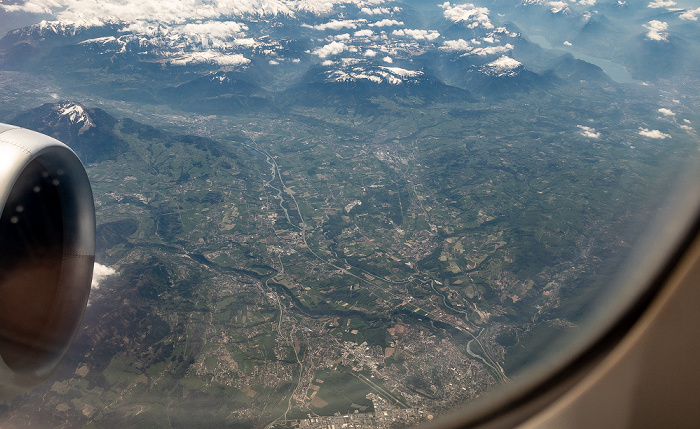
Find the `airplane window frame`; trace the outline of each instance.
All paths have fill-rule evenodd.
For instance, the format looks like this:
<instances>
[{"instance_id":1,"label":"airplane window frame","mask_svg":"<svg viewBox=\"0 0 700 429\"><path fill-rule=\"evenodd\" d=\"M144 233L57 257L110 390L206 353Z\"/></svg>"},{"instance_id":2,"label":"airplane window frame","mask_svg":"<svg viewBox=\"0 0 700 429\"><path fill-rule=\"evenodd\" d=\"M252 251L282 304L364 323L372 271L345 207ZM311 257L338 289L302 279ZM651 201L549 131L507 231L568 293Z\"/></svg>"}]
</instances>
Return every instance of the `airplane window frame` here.
<instances>
[{"instance_id":1,"label":"airplane window frame","mask_svg":"<svg viewBox=\"0 0 700 429\"><path fill-rule=\"evenodd\" d=\"M680 181L691 184L673 196L663 207L670 210L665 219L661 216L656 216L654 227L643 236L626 265L621 268L616 280L620 282L620 290L609 293L614 299L594 314L601 317L588 326L586 332L568 339L568 348L535 364L516 380L488 391L485 397L465 405L463 410L451 411L432 422L420 426L425 428L474 426L483 427L512 427L537 413L574 385L618 344L640 319L666 284L671 275L700 232L700 195L696 195L700 182L696 172L690 171L693 178Z\"/></svg>"}]
</instances>

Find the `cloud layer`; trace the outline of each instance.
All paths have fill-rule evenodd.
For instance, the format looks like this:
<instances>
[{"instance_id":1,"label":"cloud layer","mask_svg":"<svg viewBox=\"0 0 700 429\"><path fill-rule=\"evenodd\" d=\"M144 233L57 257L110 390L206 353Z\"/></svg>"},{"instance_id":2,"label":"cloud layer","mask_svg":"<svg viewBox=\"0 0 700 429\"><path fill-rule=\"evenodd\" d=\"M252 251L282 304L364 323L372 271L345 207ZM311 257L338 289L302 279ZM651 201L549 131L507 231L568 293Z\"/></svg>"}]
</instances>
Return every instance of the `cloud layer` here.
<instances>
[{"instance_id":1,"label":"cloud layer","mask_svg":"<svg viewBox=\"0 0 700 429\"><path fill-rule=\"evenodd\" d=\"M498 23L509 21L507 16L495 13L480 4L443 2L434 6L433 24L429 27L407 28L406 24L412 15L389 0L164 0L157 2L144 2L139 0L77 0L28 0L21 5L0 5L2 9L51 13L59 23L74 25L74 29L95 26L105 26L105 34L112 34L110 28L115 27L119 30L107 40L103 38L90 39L81 43L92 44L103 53L131 55L173 66L204 64L223 69L233 69L307 61L327 67L347 67L350 57L375 66L389 64L411 68L415 57L432 51L455 62L457 56L463 57L466 64L488 74L506 74L515 72L522 65L513 57L518 35ZM572 8L578 12L595 4L595 0L521 0L524 4L551 9L556 13ZM650 38L662 39L667 37L667 24L659 21L649 21L645 26ZM289 41L279 34L290 34L304 39L304 52L290 52ZM42 24L48 27L55 25L53 21Z\"/></svg>"},{"instance_id":2,"label":"cloud layer","mask_svg":"<svg viewBox=\"0 0 700 429\"><path fill-rule=\"evenodd\" d=\"M183 23L192 19L220 19L247 15L260 17L282 15L293 16L301 12L319 14L330 13L337 5L355 5L359 7L376 6L385 2L381 0L306 0L302 1L286 0L177 0L151 2L138 0L105 0L101 1L85 0L30 0L20 5L1 5L7 12L22 11L33 13L42 13L54 15L59 21L77 23L91 22L112 19L129 22L136 21L157 21L169 23Z\"/></svg>"},{"instance_id":3,"label":"cloud layer","mask_svg":"<svg viewBox=\"0 0 700 429\"><path fill-rule=\"evenodd\" d=\"M591 127L580 125L576 125L579 129L579 134L585 137L590 138L596 139L600 138L601 134Z\"/></svg>"},{"instance_id":4,"label":"cloud layer","mask_svg":"<svg viewBox=\"0 0 700 429\"><path fill-rule=\"evenodd\" d=\"M485 7L477 7L473 4L469 3L464 4L454 5L449 2L445 2L440 7L444 9L444 17L455 23L462 22L469 28L482 27L486 29L490 29L495 28L489 17L489 9Z\"/></svg>"},{"instance_id":5,"label":"cloud layer","mask_svg":"<svg viewBox=\"0 0 700 429\"><path fill-rule=\"evenodd\" d=\"M671 7L676 5L676 2L672 0L657 0L652 2L651 2L646 6L649 8L666 8Z\"/></svg>"},{"instance_id":6,"label":"cloud layer","mask_svg":"<svg viewBox=\"0 0 700 429\"><path fill-rule=\"evenodd\" d=\"M93 274L91 286L94 289L98 289L100 284L105 278L110 276L116 274L116 270L107 266L100 264L96 262L93 269Z\"/></svg>"},{"instance_id":7,"label":"cloud layer","mask_svg":"<svg viewBox=\"0 0 700 429\"><path fill-rule=\"evenodd\" d=\"M646 35L648 39L658 41L668 41L668 32L666 31L668 28L668 23L656 20L653 20L643 25L648 31Z\"/></svg>"},{"instance_id":8,"label":"cloud layer","mask_svg":"<svg viewBox=\"0 0 700 429\"><path fill-rule=\"evenodd\" d=\"M692 10L688 10L684 12L679 15L679 18L684 20L697 21L699 16L700 16L700 7L697 8Z\"/></svg>"},{"instance_id":9,"label":"cloud layer","mask_svg":"<svg viewBox=\"0 0 700 429\"><path fill-rule=\"evenodd\" d=\"M662 139L671 138L671 135L664 133L659 130L650 130L645 128L641 128L638 134L643 136L646 137L656 139Z\"/></svg>"}]
</instances>

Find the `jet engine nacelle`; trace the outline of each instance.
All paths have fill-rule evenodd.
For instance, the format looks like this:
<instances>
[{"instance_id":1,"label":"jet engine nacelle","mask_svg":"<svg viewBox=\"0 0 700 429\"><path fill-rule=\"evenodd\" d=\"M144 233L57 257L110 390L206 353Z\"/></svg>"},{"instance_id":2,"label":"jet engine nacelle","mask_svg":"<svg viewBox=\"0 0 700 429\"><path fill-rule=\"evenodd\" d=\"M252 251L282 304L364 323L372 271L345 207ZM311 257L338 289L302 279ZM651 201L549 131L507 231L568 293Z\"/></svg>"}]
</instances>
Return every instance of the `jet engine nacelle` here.
<instances>
[{"instance_id":1,"label":"jet engine nacelle","mask_svg":"<svg viewBox=\"0 0 700 429\"><path fill-rule=\"evenodd\" d=\"M73 151L61 142L42 134L6 124L0 124L0 207L2 211L0 219L0 398L12 396L28 390L46 380L58 366L77 333L89 295L95 254L95 216L92 192L85 169Z\"/></svg>"}]
</instances>

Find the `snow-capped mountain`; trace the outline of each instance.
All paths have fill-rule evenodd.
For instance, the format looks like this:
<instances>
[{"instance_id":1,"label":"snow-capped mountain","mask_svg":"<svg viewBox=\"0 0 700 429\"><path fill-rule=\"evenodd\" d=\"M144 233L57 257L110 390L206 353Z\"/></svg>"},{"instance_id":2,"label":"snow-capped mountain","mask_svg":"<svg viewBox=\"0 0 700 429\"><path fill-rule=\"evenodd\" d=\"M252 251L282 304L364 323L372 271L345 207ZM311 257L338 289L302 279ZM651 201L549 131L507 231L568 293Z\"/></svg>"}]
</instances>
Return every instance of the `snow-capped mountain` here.
<instances>
[{"instance_id":1,"label":"snow-capped mountain","mask_svg":"<svg viewBox=\"0 0 700 429\"><path fill-rule=\"evenodd\" d=\"M144 73L163 72L178 76L188 75L194 71L205 75L214 72L243 72L250 68L267 73L269 80L255 83L269 89L289 86L294 83L288 75L298 76L315 67L328 68L328 80L345 81L365 80L377 84L388 83L392 85L414 82L426 67L419 58L429 52L477 57L488 62L495 61L513 48L508 39L516 36L494 21L487 8L447 2L433 6L433 18L421 26L419 16L410 6L381 0L350 0L331 2L312 1L304 2L281 1L260 3L257 10L247 3L197 14L186 6L177 17L160 10L148 16L126 6L112 5L114 13L91 16L89 11L83 11L80 20L66 10L56 11L57 21L43 21L30 27L11 32L0 41L0 47L4 48L2 62L3 67L60 67L68 55L72 65L79 64L111 71L138 70ZM173 87L183 83L182 77L165 80ZM373 66L367 69L352 63L367 63ZM12 53L20 46L25 48L21 55ZM64 57L56 61L58 52Z\"/></svg>"},{"instance_id":2,"label":"snow-capped mountain","mask_svg":"<svg viewBox=\"0 0 700 429\"><path fill-rule=\"evenodd\" d=\"M673 11L655 8L628 8L621 4L599 4L600 8L615 17L617 9L639 16L639 25L622 27L617 19L599 12L593 0L493 0L479 4L443 2L429 3L410 1L403 3L381 0L253 0L203 3L196 0L155 5L107 0L99 10L86 6L79 9L70 1L60 0L50 3L28 0L20 5L0 6L5 12L37 10L56 19L9 32L0 42L0 68L42 71L58 77L74 90L86 87L109 98L133 101L161 102L216 111L241 106L260 108L270 105L276 93L310 84L374 85L376 90L405 94L405 88L437 82L488 95L489 88L511 88L520 91L547 84L548 73L564 52L554 52L528 41L518 28L525 28L555 45L587 50L595 56L618 55L636 75L654 79L676 71L679 67L647 72L656 66L643 61L646 56L622 52L625 46L639 46L672 64L695 64L699 54L683 41L694 37L693 11ZM585 66L573 73L585 80L599 80L597 76L583 77ZM621 42L606 50L610 38ZM650 49L648 41L666 42ZM500 79L508 85L492 84ZM560 78L574 75L565 71ZM217 76L230 80L216 82ZM679 23L668 24L673 17Z\"/></svg>"},{"instance_id":3,"label":"snow-capped mountain","mask_svg":"<svg viewBox=\"0 0 700 429\"><path fill-rule=\"evenodd\" d=\"M87 131L91 128L95 126L90 116L83 106L79 104L70 102L65 102L55 105L53 109L58 115L58 122L66 121L70 126L81 126L76 133L79 135Z\"/></svg>"},{"instance_id":4,"label":"snow-capped mountain","mask_svg":"<svg viewBox=\"0 0 700 429\"><path fill-rule=\"evenodd\" d=\"M468 91L447 85L425 70L414 70L397 66L388 66L369 63L351 62L345 64L327 64L311 68L297 84L282 92L278 98L283 104L298 103L309 105L326 105L343 109L356 103L363 105L371 104L373 99L380 96L393 99L410 99L414 102L428 103L439 100L443 101L458 100L467 101L473 99Z\"/></svg>"},{"instance_id":5,"label":"snow-capped mountain","mask_svg":"<svg viewBox=\"0 0 700 429\"><path fill-rule=\"evenodd\" d=\"M71 147L84 163L97 162L113 158L126 147L126 142L116 136L112 130L115 119L101 109L86 108L84 105L70 101L63 101L55 103L48 103L20 114L13 119L14 124L40 132L47 133Z\"/></svg>"}]
</instances>

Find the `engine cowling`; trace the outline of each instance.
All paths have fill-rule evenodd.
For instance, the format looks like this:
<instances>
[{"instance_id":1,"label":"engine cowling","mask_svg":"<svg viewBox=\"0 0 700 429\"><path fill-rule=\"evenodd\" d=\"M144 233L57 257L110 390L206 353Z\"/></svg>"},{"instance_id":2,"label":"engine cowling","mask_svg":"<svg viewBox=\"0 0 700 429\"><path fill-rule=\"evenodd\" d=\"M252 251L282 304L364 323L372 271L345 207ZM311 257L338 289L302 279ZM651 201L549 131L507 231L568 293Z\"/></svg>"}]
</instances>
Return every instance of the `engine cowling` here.
<instances>
[{"instance_id":1,"label":"engine cowling","mask_svg":"<svg viewBox=\"0 0 700 429\"><path fill-rule=\"evenodd\" d=\"M0 219L0 398L16 395L32 388L44 381L55 371L76 335L88 300L94 263L95 247L95 215L93 197L88 177L81 162L72 150L57 140L42 134L10 125L0 124L0 205L2 212Z\"/></svg>"}]
</instances>

